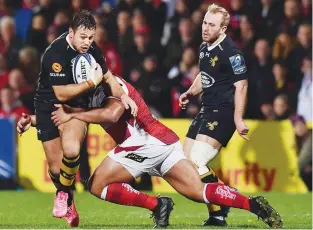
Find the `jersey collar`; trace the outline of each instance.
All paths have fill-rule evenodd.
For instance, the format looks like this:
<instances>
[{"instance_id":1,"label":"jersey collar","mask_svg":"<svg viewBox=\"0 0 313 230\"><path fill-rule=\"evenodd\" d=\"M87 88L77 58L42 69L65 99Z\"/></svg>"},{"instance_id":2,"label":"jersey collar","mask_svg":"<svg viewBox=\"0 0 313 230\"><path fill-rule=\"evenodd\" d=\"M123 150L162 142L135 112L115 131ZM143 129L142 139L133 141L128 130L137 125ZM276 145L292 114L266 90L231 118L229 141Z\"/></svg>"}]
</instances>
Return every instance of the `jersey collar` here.
<instances>
[{"instance_id":1,"label":"jersey collar","mask_svg":"<svg viewBox=\"0 0 313 230\"><path fill-rule=\"evenodd\" d=\"M207 44L207 48L209 52L210 51L212 50L217 46L226 38L226 34L222 34L224 35L220 35L217 40L213 43L211 45Z\"/></svg>"},{"instance_id":2,"label":"jersey collar","mask_svg":"<svg viewBox=\"0 0 313 230\"><path fill-rule=\"evenodd\" d=\"M70 47L75 51L76 51L74 47L70 44L69 37L69 33L66 37L66 40L69 46Z\"/></svg>"}]
</instances>

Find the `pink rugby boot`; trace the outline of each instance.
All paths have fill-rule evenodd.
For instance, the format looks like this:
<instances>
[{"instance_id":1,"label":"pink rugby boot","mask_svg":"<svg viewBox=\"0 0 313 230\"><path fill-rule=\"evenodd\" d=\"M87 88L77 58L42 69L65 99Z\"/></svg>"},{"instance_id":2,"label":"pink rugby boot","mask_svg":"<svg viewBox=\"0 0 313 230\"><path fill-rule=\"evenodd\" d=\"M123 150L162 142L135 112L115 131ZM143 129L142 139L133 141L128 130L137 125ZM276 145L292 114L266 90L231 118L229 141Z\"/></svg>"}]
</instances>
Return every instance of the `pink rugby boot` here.
<instances>
[{"instance_id":1,"label":"pink rugby boot","mask_svg":"<svg viewBox=\"0 0 313 230\"><path fill-rule=\"evenodd\" d=\"M71 227L78 227L79 223L79 215L76 209L74 202L74 200L73 200L71 205L68 207L66 215L65 214L64 218Z\"/></svg>"},{"instance_id":2,"label":"pink rugby boot","mask_svg":"<svg viewBox=\"0 0 313 230\"><path fill-rule=\"evenodd\" d=\"M54 201L53 216L57 218L61 218L65 216L67 214L68 210L68 204L69 194L65 192L61 191L59 191L56 195Z\"/></svg>"}]
</instances>

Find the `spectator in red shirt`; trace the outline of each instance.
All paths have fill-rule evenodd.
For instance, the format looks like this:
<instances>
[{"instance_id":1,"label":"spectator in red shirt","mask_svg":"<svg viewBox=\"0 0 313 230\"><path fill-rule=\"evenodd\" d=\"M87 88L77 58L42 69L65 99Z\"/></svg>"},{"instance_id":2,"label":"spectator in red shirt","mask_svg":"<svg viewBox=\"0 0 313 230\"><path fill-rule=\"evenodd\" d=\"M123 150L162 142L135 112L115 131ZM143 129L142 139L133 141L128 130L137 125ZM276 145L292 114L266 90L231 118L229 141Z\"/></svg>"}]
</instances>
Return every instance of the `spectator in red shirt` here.
<instances>
[{"instance_id":1,"label":"spectator in red shirt","mask_svg":"<svg viewBox=\"0 0 313 230\"><path fill-rule=\"evenodd\" d=\"M91 10L95 10L100 6L101 2L100 0L89 0L88 2L87 0L88 8Z\"/></svg>"},{"instance_id":2,"label":"spectator in red shirt","mask_svg":"<svg viewBox=\"0 0 313 230\"><path fill-rule=\"evenodd\" d=\"M8 84L13 91L16 98L20 97L24 94L26 94L32 91L32 89L26 82L23 72L19 69L16 68L16 69L11 70L11 71L9 74Z\"/></svg>"},{"instance_id":3,"label":"spectator in red shirt","mask_svg":"<svg viewBox=\"0 0 313 230\"><path fill-rule=\"evenodd\" d=\"M6 59L1 53L0 55L0 89L5 87L7 85L8 81L8 72Z\"/></svg>"},{"instance_id":4,"label":"spectator in red shirt","mask_svg":"<svg viewBox=\"0 0 313 230\"><path fill-rule=\"evenodd\" d=\"M87 9L88 5L87 1L88 2L89 1L81 0L72 0L71 2L71 6L72 14L78 13L77 12L81 9Z\"/></svg>"},{"instance_id":5,"label":"spectator in red shirt","mask_svg":"<svg viewBox=\"0 0 313 230\"><path fill-rule=\"evenodd\" d=\"M1 106L0 111L0 118L7 118L15 120L13 121L18 121L22 115L22 113L29 113L29 110L23 106L21 102L15 98L17 97L14 96L14 92L10 87L6 87L2 89L1 88L0 95Z\"/></svg>"},{"instance_id":6,"label":"spectator in red shirt","mask_svg":"<svg viewBox=\"0 0 313 230\"><path fill-rule=\"evenodd\" d=\"M240 23L241 17L245 12L245 5L243 0L231 0L230 3L230 19L229 32L232 32L235 36L240 33Z\"/></svg>"},{"instance_id":7,"label":"spectator in red shirt","mask_svg":"<svg viewBox=\"0 0 313 230\"><path fill-rule=\"evenodd\" d=\"M305 20L309 22L310 20L312 23L312 0L301 0L301 12L302 16Z\"/></svg>"},{"instance_id":8,"label":"spectator in red shirt","mask_svg":"<svg viewBox=\"0 0 313 230\"><path fill-rule=\"evenodd\" d=\"M8 5L8 1L0 1L0 16L3 16L8 15L8 10L9 12Z\"/></svg>"},{"instance_id":9,"label":"spectator in red shirt","mask_svg":"<svg viewBox=\"0 0 313 230\"><path fill-rule=\"evenodd\" d=\"M107 65L111 72L118 75L118 76L122 76L122 65L121 61L120 56L115 47L108 39L108 35L107 31L102 25L98 25L97 28L95 37L95 41L98 46L99 46L106 58L106 61Z\"/></svg>"},{"instance_id":10,"label":"spectator in red shirt","mask_svg":"<svg viewBox=\"0 0 313 230\"><path fill-rule=\"evenodd\" d=\"M23 0L22 2L22 6L24 9L28 9L32 10L34 8L38 5L38 1L34 0Z\"/></svg>"}]
</instances>

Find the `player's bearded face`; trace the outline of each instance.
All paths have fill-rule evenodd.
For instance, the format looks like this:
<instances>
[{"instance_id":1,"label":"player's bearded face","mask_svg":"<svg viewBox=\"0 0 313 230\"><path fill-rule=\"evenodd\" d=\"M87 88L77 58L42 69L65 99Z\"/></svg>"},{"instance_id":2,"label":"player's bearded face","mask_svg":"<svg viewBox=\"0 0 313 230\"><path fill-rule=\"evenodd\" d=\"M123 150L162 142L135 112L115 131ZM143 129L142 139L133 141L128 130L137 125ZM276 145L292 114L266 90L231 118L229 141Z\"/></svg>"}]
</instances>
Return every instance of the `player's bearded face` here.
<instances>
[{"instance_id":1,"label":"player's bearded face","mask_svg":"<svg viewBox=\"0 0 313 230\"><path fill-rule=\"evenodd\" d=\"M72 44L75 49L80 53L86 53L94 40L95 34L95 29L90 30L90 29L79 27L74 31L70 29L70 37L72 37Z\"/></svg>"},{"instance_id":2,"label":"player's bearded face","mask_svg":"<svg viewBox=\"0 0 313 230\"><path fill-rule=\"evenodd\" d=\"M207 12L204 18L202 25L202 37L203 41L209 43L213 43L221 34L225 33L226 29L226 27L225 26L221 26L222 20L222 14L219 13L213 14L209 12Z\"/></svg>"}]
</instances>

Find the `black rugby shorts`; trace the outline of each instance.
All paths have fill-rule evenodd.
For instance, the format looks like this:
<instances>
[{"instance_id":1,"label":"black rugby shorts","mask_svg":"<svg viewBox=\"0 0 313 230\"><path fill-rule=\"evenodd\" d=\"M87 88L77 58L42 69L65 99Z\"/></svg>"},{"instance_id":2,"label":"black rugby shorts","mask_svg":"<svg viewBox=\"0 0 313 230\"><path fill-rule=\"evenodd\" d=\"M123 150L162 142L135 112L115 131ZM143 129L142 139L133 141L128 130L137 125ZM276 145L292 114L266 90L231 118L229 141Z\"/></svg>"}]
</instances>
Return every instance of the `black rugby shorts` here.
<instances>
[{"instance_id":1,"label":"black rugby shorts","mask_svg":"<svg viewBox=\"0 0 313 230\"><path fill-rule=\"evenodd\" d=\"M196 139L197 134L202 134L210 137L218 141L225 147L229 141L236 130L234 122L234 108L229 107L225 107L211 108L202 107L201 111L197 115L190 126L186 136L192 139Z\"/></svg>"},{"instance_id":2,"label":"black rugby shorts","mask_svg":"<svg viewBox=\"0 0 313 230\"><path fill-rule=\"evenodd\" d=\"M35 100L35 111L37 123L36 127L37 129L37 139L43 142L51 140L56 138L59 137L59 132L57 127L56 127L51 119L52 115L50 114L57 108L53 105L57 102L51 101L40 101Z\"/></svg>"}]
</instances>

